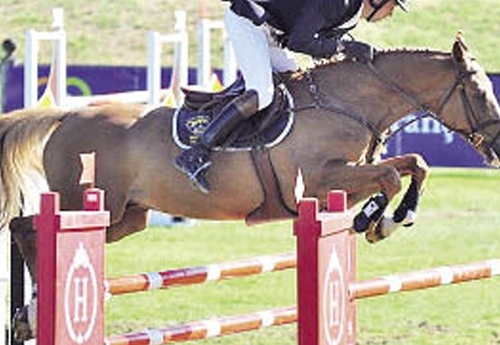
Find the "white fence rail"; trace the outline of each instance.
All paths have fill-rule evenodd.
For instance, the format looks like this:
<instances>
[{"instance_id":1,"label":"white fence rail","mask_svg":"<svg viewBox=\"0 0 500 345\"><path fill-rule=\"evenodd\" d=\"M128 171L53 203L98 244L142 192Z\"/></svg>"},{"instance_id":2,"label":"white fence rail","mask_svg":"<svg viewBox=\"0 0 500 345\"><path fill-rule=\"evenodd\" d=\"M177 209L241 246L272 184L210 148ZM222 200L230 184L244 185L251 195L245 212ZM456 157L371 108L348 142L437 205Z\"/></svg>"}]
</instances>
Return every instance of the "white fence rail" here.
<instances>
[{"instance_id":1,"label":"white fence rail","mask_svg":"<svg viewBox=\"0 0 500 345\"><path fill-rule=\"evenodd\" d=\"M206 19L201 19L198 24L198 52L197 75L197 84L205 88L210 88L212 72L213 73L211 61L211 48L212 34L214 30L219 30L223 36L224 42L224 58L223 83L225 86L229 85L236 80L237 71L236 62L231 44L225 30L224 23L221 21L217 21Z\"/></svg>"}]
</instances>

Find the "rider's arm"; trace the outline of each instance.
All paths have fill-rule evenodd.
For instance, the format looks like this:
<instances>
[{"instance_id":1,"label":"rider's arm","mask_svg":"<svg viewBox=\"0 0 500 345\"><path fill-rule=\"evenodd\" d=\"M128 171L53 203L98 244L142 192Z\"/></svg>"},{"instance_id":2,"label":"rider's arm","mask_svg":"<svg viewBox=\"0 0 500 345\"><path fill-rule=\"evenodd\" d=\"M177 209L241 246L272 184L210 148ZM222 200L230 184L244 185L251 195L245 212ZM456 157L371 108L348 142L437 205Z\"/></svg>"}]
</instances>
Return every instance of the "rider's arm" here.
<instances>
[{"instance_id":1,"label":"rider's arm","mask_svg":"<svg viewBox=\"0 0 500 345\"><path fill-rule=\"evenodd\" d=\"M341 35L328 35L320 34L328 24L326 20L326 17L315 8L311 6L302 14L288 34L286 38L286 46L290 49L297 52L303 53L320 58L328 58L343 49L340 40Z\"/></svg>"}]
</instances>

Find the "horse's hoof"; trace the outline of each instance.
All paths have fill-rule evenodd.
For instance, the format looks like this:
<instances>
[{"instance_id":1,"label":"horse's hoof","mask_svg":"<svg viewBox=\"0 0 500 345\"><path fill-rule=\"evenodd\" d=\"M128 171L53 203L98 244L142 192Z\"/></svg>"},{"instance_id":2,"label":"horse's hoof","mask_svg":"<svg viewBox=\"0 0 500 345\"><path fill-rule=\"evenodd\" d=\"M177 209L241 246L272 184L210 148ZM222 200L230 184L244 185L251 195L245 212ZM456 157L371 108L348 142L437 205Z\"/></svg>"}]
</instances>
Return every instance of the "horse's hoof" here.
<instances>
[{"instance_id":1,"label":"horse's hoof","mask_svg":"<svg viewBox=\"0 0 500 345\"><path fill-rule=\"evenodd\" d=\"M375 228L373 231L368 231L365 233L365 237L366 241L372 244L373 244L380 241L384 239L382 233Z\"/></svg>"},{"instance_id":2,"label":"horse's hoof","mask_svg":"<svg viewBox=\"0 0 500 345\"><path fill-rule=\"evenodd\" d=\"M395 223L391 217L384 216L376 225L376 226L371 229L365 233L365 239L370 243L375 243L385 239L391 235L397 228L399 224Z\"/></svg>"},{"instance_id":3,"label":"horse's hoof","mask_svg":"<svg viewBox=\"0 0 500 345\"><path fill-rule=\"evenodd\" d=\"M12 324L12 335L15 342L21 343L29 340L34 338L34 336L28 321L28 310L27 306L15 310L16 312L13 317Z\"/></svg>"},{"instance_id":4,"label":"horse's hoof","mask_svg":"<svg viewBox=\"0 0 500 345\"><path fill-rule=\"evenodd\" d=\"M416 212L412 211L413 210L408 210L405 217L402 222L402 225L405 227L409 227L413 225L415 223L417 216Z\"/></svg>"}]
</instances>

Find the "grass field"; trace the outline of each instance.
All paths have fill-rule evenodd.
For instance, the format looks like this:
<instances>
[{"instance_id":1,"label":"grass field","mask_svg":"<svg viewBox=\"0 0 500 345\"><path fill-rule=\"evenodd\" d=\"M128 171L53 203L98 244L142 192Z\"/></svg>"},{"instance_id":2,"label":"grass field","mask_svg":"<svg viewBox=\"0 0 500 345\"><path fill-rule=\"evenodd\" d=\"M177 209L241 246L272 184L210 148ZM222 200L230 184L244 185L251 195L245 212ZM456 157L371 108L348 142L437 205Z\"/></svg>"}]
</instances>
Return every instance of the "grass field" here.
<instances>
[{"instance_id":1,"label":"grass field","mask_svg":"<svg viewBox=\"0 0 500 345\"><path fill-rule=\"evenodd\" d=\"M500 214L497 209L500 202L500 173L490 170L433 169L419 212L418 222L413 228L402 229L392 237L376 245L370 245L360 238L358 258L360 279L393 273L444 265L472 262L500 256ZM500 340L500 280L476 282L430 290L392 295L358 302L360 345L398 344L419 345L426 344L441 345L498 344ZM161 228L153 227L122 242L108 246L108 275L112 276L219 262L294 250L295 241L289 221L249 228L238 222L200 222L191 227ZM295 304L295 273L290 271L205 285L115 297L107 304L107 334L113 334L226 315L230 315ZM272 344L289 345L296 343L295 324L251 333L204 341L203 344Z\"/></svg>"}]
</instances>

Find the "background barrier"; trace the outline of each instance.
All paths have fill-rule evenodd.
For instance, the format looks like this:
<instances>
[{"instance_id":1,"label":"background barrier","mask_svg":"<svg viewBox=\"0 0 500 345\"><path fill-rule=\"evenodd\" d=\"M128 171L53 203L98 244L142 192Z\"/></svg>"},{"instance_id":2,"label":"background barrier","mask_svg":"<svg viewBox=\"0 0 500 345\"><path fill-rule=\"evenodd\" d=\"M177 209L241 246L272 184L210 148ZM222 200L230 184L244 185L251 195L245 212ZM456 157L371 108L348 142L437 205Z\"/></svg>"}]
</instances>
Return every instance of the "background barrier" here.
<instances>
[{"instance_id":1,"label":"background barrier","mask_svg":"<svg viewBox=\"0 0 500 345\"><path fill-rule=\"evenodd\" d=\"M188 85L188 70L189 72L188 60L189 52L188 54L189 42L186 29L187 21L185 11L175 11L176 22L174 28L176 32L173 34L162 35L158 32L149 32L148 37L148 56L147 81L148 103L158 105L161 103L161 82L162 76L161 65L162 45L170 43L174 45L174 52L173 65L170 86L175 100L180 103L183 97L180 87Z\"/></svg>"},{"instance_id":2,"label":"background barrier","mask_svg":"<svg viewBox=\"0 0 500 345\"><path fill-rule=\"evenodd\" d=\"M26 56L24 76L24 107L32 107L38 104L39 97L38 94L38 56L39 46L42 41L48 41L53 43L53 52L52 71L51 76L53 80L48 79L48 84L54 92L53 95L55 104L62 106L66 106L66 96L67 92L66 81L66 33L64 30L64 20L62 8L55 8L53 11L53 16L52 31L48 31L42 32L34 30L28 30L26 34Z\"/></svg>"},{"instance_id":3,"label":"background barrier","mask_svg":"<svg viewBox=\"0 0 500 345\"><path fill-rule=\"evenodd\" d=\"M211 35L214 30L220 31L222 34L224 42L224 63L222 84L227 86L231 84L236 80L237 74L237 69L236 62L231 43L225 31L224 24L222 21L217 21L206 19L201 19L198 24L198 52L197 75L197 84L207 89L211 88L212 77L214 72L211 63Z\"/></svg>"}]
</instances>

